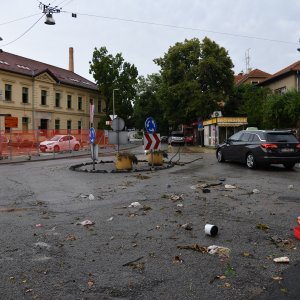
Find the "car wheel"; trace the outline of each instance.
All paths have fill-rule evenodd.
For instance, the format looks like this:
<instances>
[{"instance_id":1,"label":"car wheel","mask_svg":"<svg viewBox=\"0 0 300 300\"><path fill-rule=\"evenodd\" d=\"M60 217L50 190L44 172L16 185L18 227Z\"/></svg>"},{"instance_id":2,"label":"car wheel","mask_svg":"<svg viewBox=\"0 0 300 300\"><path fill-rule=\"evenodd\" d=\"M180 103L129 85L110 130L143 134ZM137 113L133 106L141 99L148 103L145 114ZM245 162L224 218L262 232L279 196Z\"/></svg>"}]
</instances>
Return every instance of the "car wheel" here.
<instances>
[{"instance_id":1,"label":"car wheel","mask_svg":"<svg viewBox=\"0 0 300 300\"><path fill-rule=\"evenodd\" d=\"M283 164L286 169L292 169L295 165L295 163L287 163Z\"/></svg>"},{"instance_id":2,"label":"car wheel","mask_svg":"<svg viewBox=\"0 0 300 300\"><path fill-rule=\"evenodd\" d=\"M78 145L80 144L76 144L74 147L74 151L79 151L80 146Z\"/></svg>"},{"instance_id":3,"label":"car wheel","mask_svg":"<svg viewBox=\"0 0 300 300\"><path fill-rule=\"evenodd\" d=\"M217 152L217 159L219 163L220 163L225 161L223 155L222 151L221 150L220 148Z\"/></svg>"},{"instance_id":4,"label":"car wheel","mask_svg":"<svg viewBox=\"0 0 300 300\"><path fill-rule=\"evenodd\" d=\"M246 164L249 169L254 169L256 166L255 158L253 154L253 152L252 154L251 152L247 154L246 159Z\"/></svg>"},{"instance_id":5,"label":"car wheel","mask_svg":"<svg viewBox=\"0 0 300 300\"><path fill-rule=\"evenodd\" d=\"M59 152L60 150L59 146L57 145L55 146L54 147L54 152Z\"/></svg>"}]
</instances>

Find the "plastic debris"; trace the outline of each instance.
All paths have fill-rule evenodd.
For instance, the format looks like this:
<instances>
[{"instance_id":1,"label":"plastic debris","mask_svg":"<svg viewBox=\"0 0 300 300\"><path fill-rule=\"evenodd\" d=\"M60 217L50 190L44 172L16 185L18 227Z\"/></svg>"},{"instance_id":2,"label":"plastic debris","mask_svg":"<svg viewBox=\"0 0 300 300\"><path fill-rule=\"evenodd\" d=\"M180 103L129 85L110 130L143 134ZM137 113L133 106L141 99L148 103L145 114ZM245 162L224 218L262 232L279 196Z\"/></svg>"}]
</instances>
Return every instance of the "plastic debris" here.
<instances>
[{"instance_id":1,"label":"plastic debris","mask_svg":"<svg viewBox=\"0 0 300 300\"><path fill-rule=\"evenodd\" d=\"M269 226L265 224L260 223L256 225L256 228L262 230L266 231L267 230L269 229Z\"/></svg>"},{"instance_id":2,"label":"plastic debris","mask_svg":"<svg viewBox=\"0 0 300 300\"><path fill-rule=\"evenodd\" d=\"M227 184L225 184L225 188L228 189L236 189L236 186L231 185Z\"/></svg>"},{"instance_id":3,"label":"plastic debris","mask_svg":"<svg viewBox=\"0 0 300 300\"><path fill-rule=\"evenodd\" d=\"M44 248L48 250L50 249L50 245L44 242L38 242L34 244L36 247Z\"/></svg>"},{"instance_id":4,"label":"plastic debris","mask_svg":"<svg viewBox=\"0 0 300 300\"><path fill-rule=\"evenodd\" d=\"M231 251L229 248L215 245L214 245L207 247L207 249L208 253L214 255L214 254L218 254L219 257L226 257L228 258L230 254L230 250Z\"/></svg>"},{"instance_id":5,"label":"plastic debris","mask_svg":"<svg viewBox=\"0 0 300 300\"><path fill-rule=\"evenodd\" d=\"M178 195L172 194L171 196L170 194L170 199L175 202L181 200L183 200L183 195Z\"/></svg>"},{"instance_id":6,"label":"plastic debris","mask_svg":"<svg viewBox=\"0 0 300 300\"><path fill-rule=\"evenodd\" d=\"M181 203L177 204L177 207L181 207L185 206Z\"/></svg>"},{"instance_id":7,"label":"plastic debris","mask_svg":"<svg viewBox=\"0 0 300 300\"><path fill-rule=\"evenodd\" d=\"M36 224L35 226L39 228L39 227L43 227L43 225L41 224Z\"/></svg>"},{"instance_id":8,"label":"plastic debris","mask_svg":"<svg viewBox=\"0 0 300 300\"><path fill-rule=\"evenodd\" d=\"M93 225L96 223L90 220L85 220L81 222L76 223L78 224L76 225L88 226Z\"/></svg>"},{"instance_id":9,"label":"plastic debris","mask_svg":"<svg viewBox=\"0 0 300 300\"><path fill-rule=\"evenodd\" d=\"M274 258L273 261L277 263L289 263L289 261L290 261L288 257L284 256L286 257L282 257Z\"/></svg>"},{"instance_id":10,"label":"plastic debris","mask_svg":"<svg viewBox=\"0 0 300 300\"><path fill-rule=\"evenodd\" d=\"M93 194L89 194L88 198L89 196L89 200L93 201L94 199L95 201L95 198Z\"/></svg>"},{"instance_id":11,"label":"plastic debris","mask_svg":"<svg viewBox=\"0 0 300 300\"><path fill-rule=\"evenodd\" d=\"M134 208L142 206L139 202L133 202L128 206L129 208L134 207Z\"/></svg>"},{"instance_id":12,"label":"plastic debris","mask_svg":"<svg viewBox=\"0 0 300 300\"><path fill-rule=\"evenodd\" d=\"M288 189L293 189L294 188L294 184L293 186L292 184L288 186Z\"/></svg>"},{"instance_id":13,"label":"plastic debris","mask_svg":"<svg viewBox=\"0 0 300 300\"><path fill-rule=\"evenodd\" d=\"M112 221L113 219L113 217L111 217L106 220L108 221Z\"/></svg>"},{"instance_id":14,"label":"plastic debris","mask_svg":"<svg viewBox=\"0 0 300 300\"><path fill-rule=\"evenodd\" d=\"M191 223L187 223L180 226L186 230L192 230L193 228L192 229L192 224Z\"/></svg>"},{"instance_id":15,"label":"plastic debris","mask_svg":"<svg viewBox=\"0 0 300 300\"><path fill-rule=\"evenodd\" d=\"M255 194L257 194L261 192L257 189L253 189L252 193Z\"/></svg>"}]
</instances>

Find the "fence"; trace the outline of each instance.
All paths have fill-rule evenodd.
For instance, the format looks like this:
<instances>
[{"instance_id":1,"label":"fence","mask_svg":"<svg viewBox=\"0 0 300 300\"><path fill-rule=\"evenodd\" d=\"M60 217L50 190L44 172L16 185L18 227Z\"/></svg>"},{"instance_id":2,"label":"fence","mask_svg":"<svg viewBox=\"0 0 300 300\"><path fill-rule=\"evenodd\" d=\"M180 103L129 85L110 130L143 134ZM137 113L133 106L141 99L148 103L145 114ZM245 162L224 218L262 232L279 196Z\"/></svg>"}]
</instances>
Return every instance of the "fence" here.
<instances>
[{"instance_id":1,"label":"fence","mask_svg":"<svg viewBox=\"0 0 300 300\"><path fill-rule=\"evenodd\" d=\"M73 130L31 130L23 131L11 129L10 131L0 131L0 159L7 158L11 159L16 156L28 155L29 156L40 155L41 152L50 152L73 151L78 151L90 149L89 134L89 129ZM103 130L97 130L95 143L99 145L99 147L104 147L108 146L108 138ZM52 144L46 149L42 149L40 144L45 141L49 141L51 139L53 140L47 144ZM53 145L59 145L56 147Z\"/></svg>"}]
</instances>

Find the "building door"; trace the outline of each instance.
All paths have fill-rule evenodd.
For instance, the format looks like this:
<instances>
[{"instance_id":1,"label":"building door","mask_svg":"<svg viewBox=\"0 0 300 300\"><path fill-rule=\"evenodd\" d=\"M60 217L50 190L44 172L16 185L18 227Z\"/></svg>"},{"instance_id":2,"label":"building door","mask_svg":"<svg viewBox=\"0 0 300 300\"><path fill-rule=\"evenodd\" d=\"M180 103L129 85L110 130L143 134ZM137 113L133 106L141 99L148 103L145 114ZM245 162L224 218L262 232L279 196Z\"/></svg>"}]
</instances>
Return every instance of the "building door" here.
<instances>
[{"instance_id":1,"label":"building door","mask_svg":"<svg viewBox=\"0 0 300 300\"><path fill-rule=\"evenodd\" d=\"M49 129L48 128L48 119L40 119L40 129L45 130Z\"/></svg>"}]
</instances>

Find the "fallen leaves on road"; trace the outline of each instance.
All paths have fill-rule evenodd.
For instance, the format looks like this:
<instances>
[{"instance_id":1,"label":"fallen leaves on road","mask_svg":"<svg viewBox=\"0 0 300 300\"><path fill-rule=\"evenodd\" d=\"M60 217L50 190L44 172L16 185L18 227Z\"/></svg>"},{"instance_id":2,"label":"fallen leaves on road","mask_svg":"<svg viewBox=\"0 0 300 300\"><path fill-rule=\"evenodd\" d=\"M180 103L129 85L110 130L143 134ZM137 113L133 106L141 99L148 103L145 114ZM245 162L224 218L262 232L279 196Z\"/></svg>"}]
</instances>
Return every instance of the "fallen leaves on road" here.
<instances>
[{"instance_id":1,"label":"fallen leaves on road","mask_svg":"<svg viewBox=\"0 0 300 300\"><path fill-rule=\"evenodd\" d=\"M269 239L278 247L282 247L290 250L293 249L295 249L295 245L294 245L292 240L290 239L281 239L281 238L277 236L273 236Z\"/></svg>"},{"instance_id":2,"label":"fallen leaves on road","mask_svg":"<svg viewBox=\"0 0 300 300\"><path fill-rule=\"evenodd\" d=\"M226 276L222 275L218 275L216 276L209 281L209 284L211 284L216 280L222 280L226 279Z\"/></svg>"},{"instance_id":3,"label":"fallen leaves on road","mask_svg":"<svg viewBox=\"0 0 300 300\"><path fill-rule=\"evenodd\" d=\"M143 260L143 256L141 257L140 257L137 259L124 264L122 265L124 266L128 266L132 268L133 269L143 270L145 266L144 267L145 263L143 262L139 262L142 258Z\"/></svg>"},{"instance_id":4,"label":"fallen leaves on road","mask_svg":"<svg viewBox=\"0 0 300 300\"><path fill-rule=\"evenodd\" d=\"M96 223L90 220L84 220L84 221L76 223L76 225L89 226L93 225Z\"/></svg>"},{"instance_id":5,"label":"fallen leaves on road","mask_svg":"<svg viewBox=\"0 0 300 300\"><path fill-rule=\"evenodd\" d=\"M179 256L178 255L174 257L173 263L183 263L183 259Z\"/></svg>"},{"instance_id":6,"label":"fallen leaves on road","mask_svg":"<svg viewBox=\"0 0 300 300\"><path fill-rule=\"evenodd\" d=\"M178 245L177 248L180 249L192 250L202 253L207 253L208 251L207 247L201 246L198 244L191 244L189 245Z\"/></svg>"},{"instance_id":7,"label":"fallen leaves on road","mask_svg":"<svg viewBox=\"0 0 300 300\"><path fill-rule=\"evenodd\" d=\"M67 236L66 236L65 240L68 241L73 241L77 240L77 237L75 235L71 235L71 234Z\"/></svg>"},{"instance_id":8,"label":"fallen leaves on road","mask_svg":"<svg viewBox=\"0 0 300 300\"><path fill-rule=\"evenodd\" d=\"M269 229L269 226L265 224L260 223L256 225L256 228L261 230L265 231Z\"/></svg>"}]
</instances>

